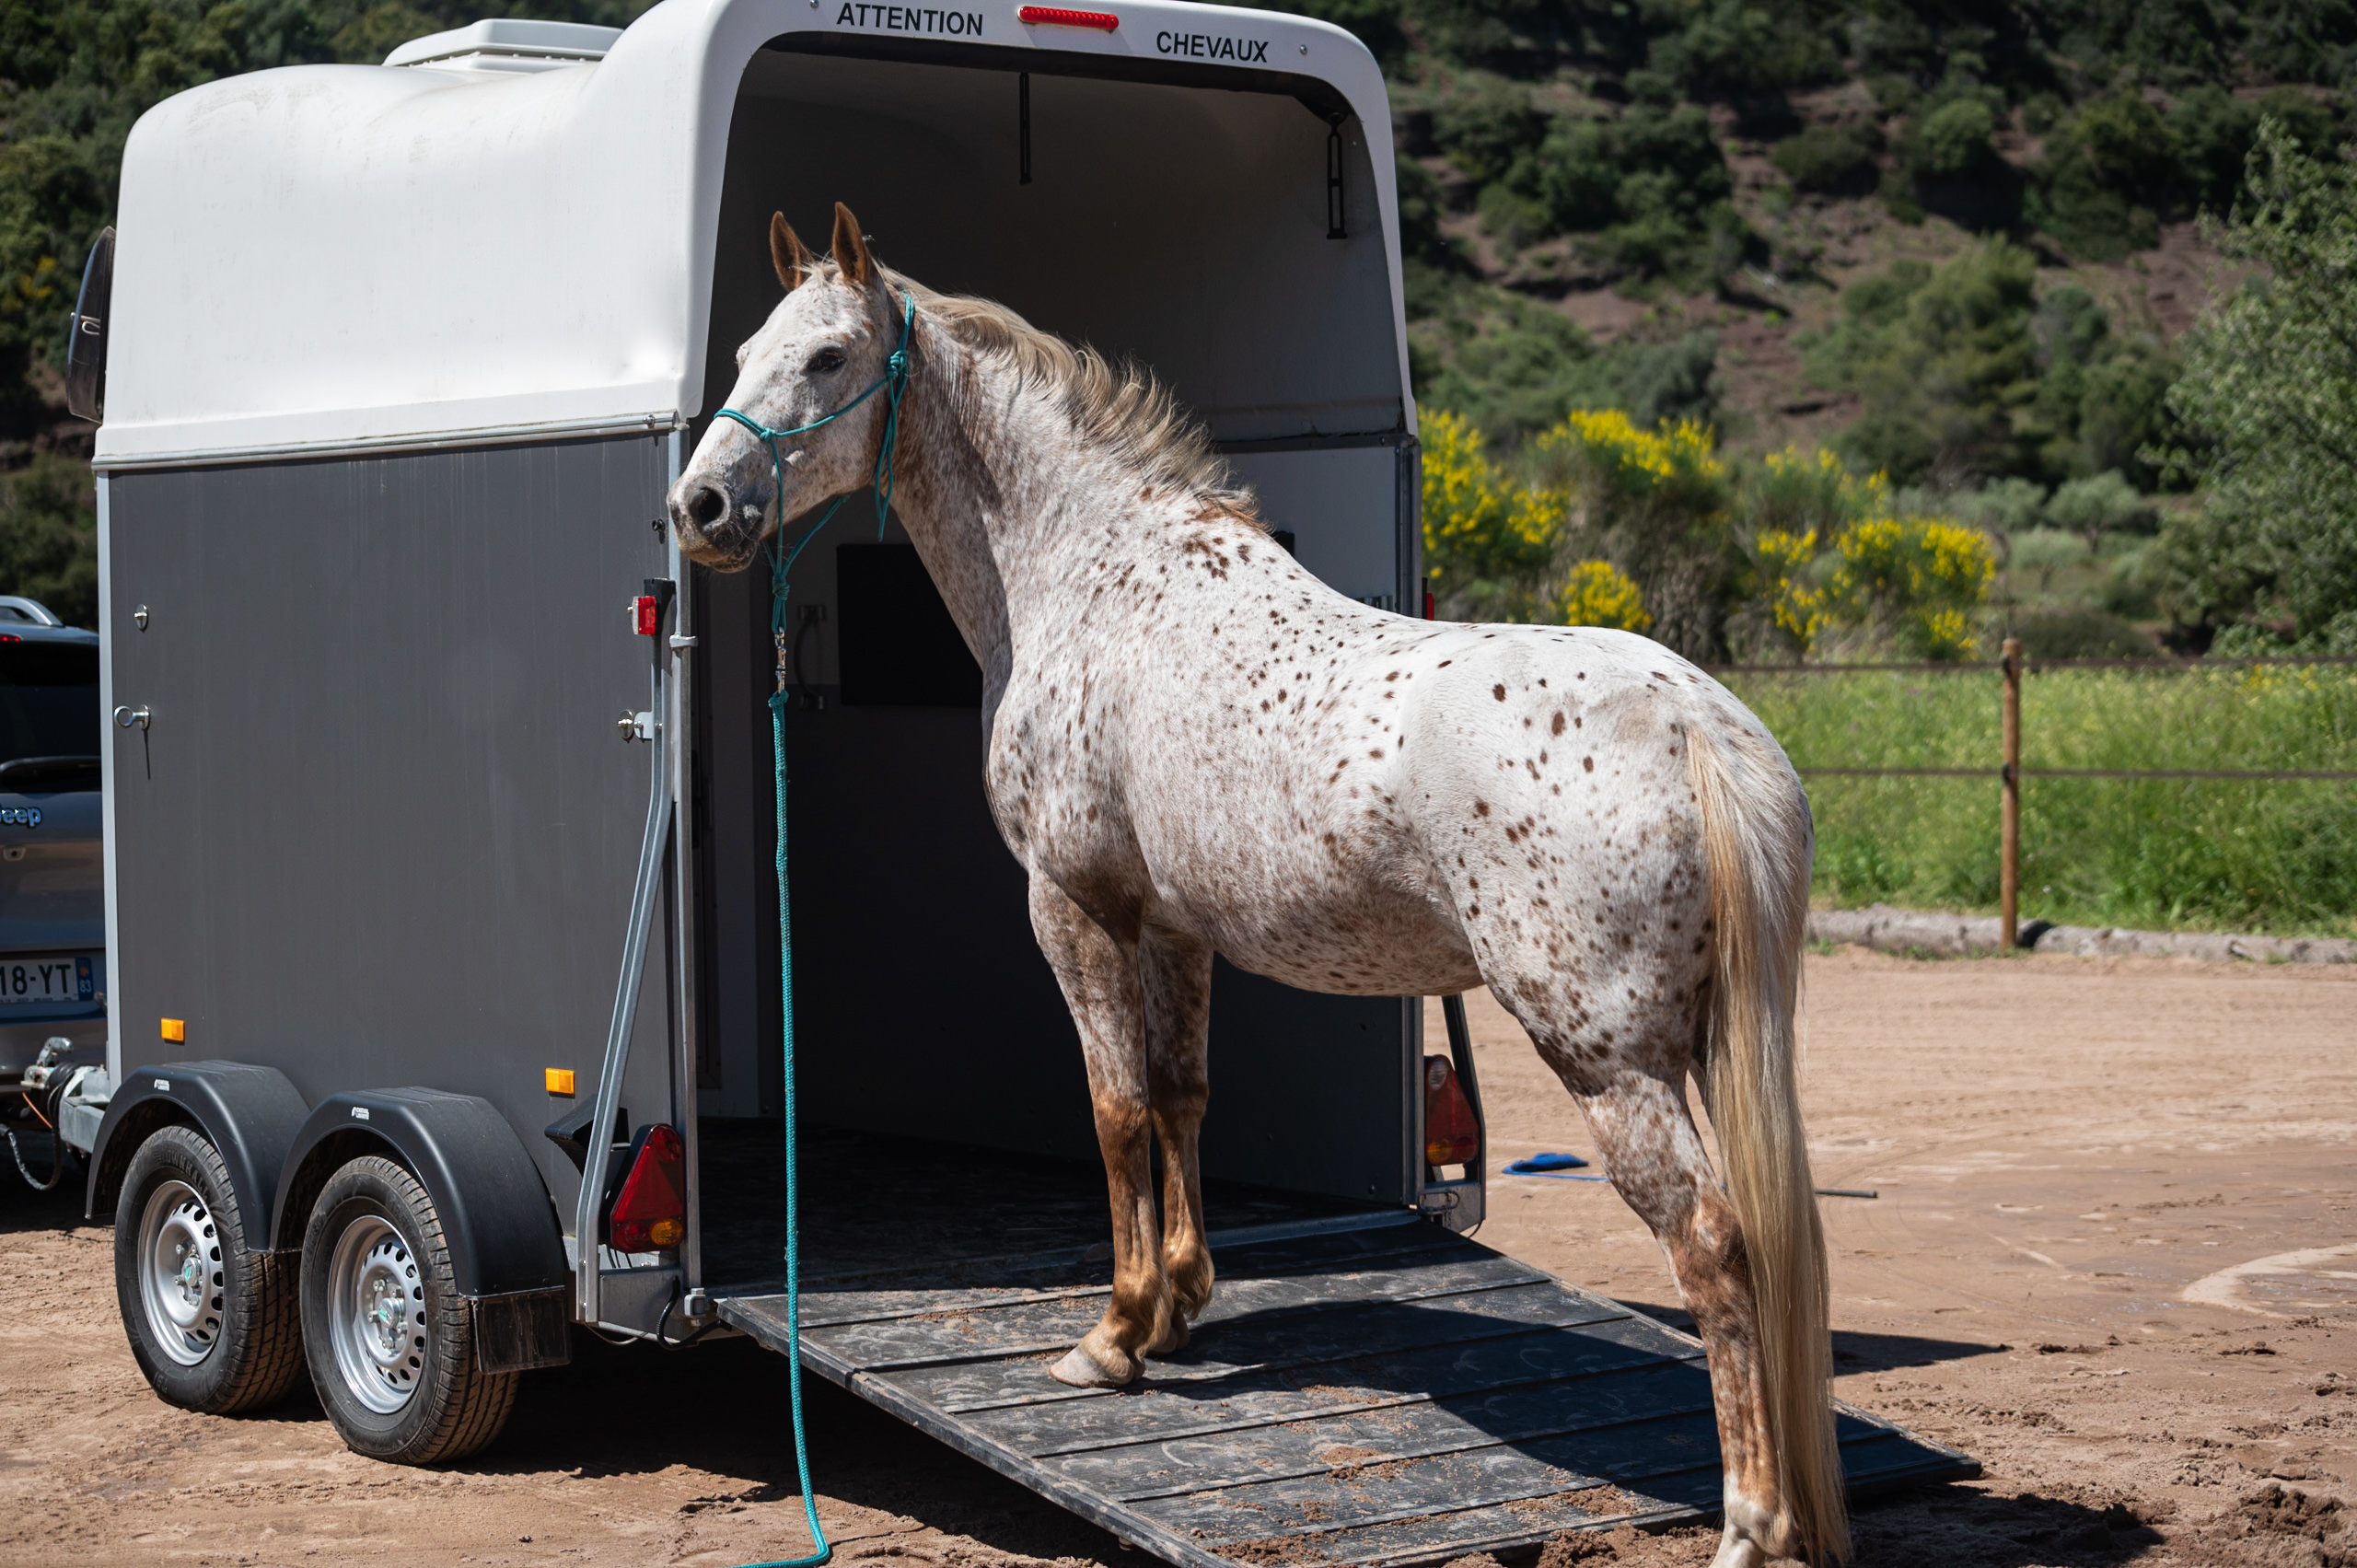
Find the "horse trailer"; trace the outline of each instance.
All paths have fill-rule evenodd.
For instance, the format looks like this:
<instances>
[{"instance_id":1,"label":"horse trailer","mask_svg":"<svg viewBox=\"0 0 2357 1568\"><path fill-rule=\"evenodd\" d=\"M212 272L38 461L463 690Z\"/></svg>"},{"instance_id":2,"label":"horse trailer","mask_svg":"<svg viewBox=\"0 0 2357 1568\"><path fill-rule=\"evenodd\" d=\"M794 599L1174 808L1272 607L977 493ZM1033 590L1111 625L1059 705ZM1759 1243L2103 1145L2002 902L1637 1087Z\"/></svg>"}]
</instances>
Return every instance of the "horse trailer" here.
<instances>
[{"instance_id":1,"label":"horse trailer","mask_svg":"<svg viewBox=\"0 0 2357 1568\"><path fill-rule=\"evenodd\" d=\"M1427 1148L1427 1097L1477 1092L1464 1040L1426 1051L1422 999L1314 995L1223 967L1215 977L1206 1196L1224 1288L1189 1346L1121 1397L1050 1381L1045 1362L1093 1318L1108 1284L1103 1182L1077 1042L981 791L980 674L904 533L842 528L804 558L785 632L772 639L766 583L688 568L663 523L666 491L731 385L733 354L778 298L764 238L774 212L816 235L841 198L893 264L1153 367L1201 416L1287 549L1333 588L1407 615L1422 610L1417 451L1385 83L1362 44L1314 19L1156 0L1098 10L834 0L665 0L625 30L495 19L402 45L380 66L291 67L204 84L148 111L127 142L118 224L86 274L72 386L99 427L109 1059L61 1108L65 1136L89 1154L88 1214L115 1218L118 1299L141 1366L165 1399L226 1414L275 1400L307 1369L348 1444L395 1462L456 1459L495 1437L525 1371L564 1364L576 1330L667 1342L736 1333L784 1347L779 949L765 703L787 668L804 1200L802 1364L1169 1562L1431 1562L1584 1527L1710 1515L1721 1496L1709 1384L1697 1342L1473 1242L1485 1184L1480 1147ZM1840 1435L1853 1488L1972 1472L1970 1460L1846 1409ZM1386 1463L1380 1479L1320 1457L1337 1446Z\"/></svg>"}]
</instances>

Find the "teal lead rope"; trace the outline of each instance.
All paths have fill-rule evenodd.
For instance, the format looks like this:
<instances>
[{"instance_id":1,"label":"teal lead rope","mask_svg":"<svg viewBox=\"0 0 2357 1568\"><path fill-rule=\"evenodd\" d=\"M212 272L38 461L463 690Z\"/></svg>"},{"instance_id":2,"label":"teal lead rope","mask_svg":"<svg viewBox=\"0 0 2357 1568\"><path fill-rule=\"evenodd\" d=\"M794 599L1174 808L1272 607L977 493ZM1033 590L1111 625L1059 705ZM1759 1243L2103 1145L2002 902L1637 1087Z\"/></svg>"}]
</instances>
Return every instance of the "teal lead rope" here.
<instances>
[{"instance_id":1,"label":"teal lead rope","mask_svg":"<svg viewBox=\"0 0 2357 1568\"><path fill-rule=\"evenodd\" d=\"M888 360L886 376L836 412L802 427L773 431L737 410L722 408L715 416L733 420L761 438L772 457L780 518L769 552L772 573L772 630L776 651L776 686L769 700L773 744L777 899L781 964L784 1105L786 1169L786 1263L790 1409L798 1480L815 1553L807 1557L753 1564L748 1568L820 1568L833 1555L816 1512L804 1421L799 1352L797 1140L793 951L788 859L788 780L784 732L788 661L785 611L790 588L788 575L802 551L834 517L849 495L838 497L788 552L784 547L784 465L775 440L813 431L849 412L880 389L887 390L888 408L875 471L877 533L882 538L893 490L893 464L901 400L909 375L907 348L913 315L913 298L906 295L900 343Z\"/></svg>"}]
</instances>

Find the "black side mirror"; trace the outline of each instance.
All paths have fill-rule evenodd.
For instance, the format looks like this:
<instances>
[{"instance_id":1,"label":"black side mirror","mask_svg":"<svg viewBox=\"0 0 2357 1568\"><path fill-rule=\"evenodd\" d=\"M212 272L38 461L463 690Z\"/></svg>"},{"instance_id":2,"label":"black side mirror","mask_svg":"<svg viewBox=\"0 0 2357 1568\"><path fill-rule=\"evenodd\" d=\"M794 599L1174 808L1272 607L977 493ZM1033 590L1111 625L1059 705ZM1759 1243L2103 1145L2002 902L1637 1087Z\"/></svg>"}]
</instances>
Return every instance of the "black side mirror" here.
<instances>
[{"instance_id":1,"label":"black side mirror","mask_svg":"<svg viewBox=\"0 0 2357 1568\"><path fill-rule=\"evenodd\" d=\"M69 410L77 416L94 423L102 421L107 349L107 322L110 312L115 232L110 226L104 228L87 256L78 296L66 354L66 392Z\"/></svg>"}]
</instances>

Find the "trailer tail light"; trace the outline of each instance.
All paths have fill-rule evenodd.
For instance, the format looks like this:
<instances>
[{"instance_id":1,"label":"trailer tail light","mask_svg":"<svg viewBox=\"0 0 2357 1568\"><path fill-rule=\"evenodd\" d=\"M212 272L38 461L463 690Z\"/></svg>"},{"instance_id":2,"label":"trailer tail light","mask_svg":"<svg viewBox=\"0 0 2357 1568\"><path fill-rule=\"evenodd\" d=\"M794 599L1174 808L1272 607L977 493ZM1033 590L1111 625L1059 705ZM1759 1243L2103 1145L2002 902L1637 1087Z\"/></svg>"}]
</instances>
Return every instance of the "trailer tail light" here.
<instances>
[{"instance_id":1,"label":"trailer tail light","mask_svg":"<svg viewBox=\"0 0 2357 1568\"><path fill-rule=\"evenodd\" d=\"M672 1126L658 1123L643 1130L630 1152L624 1178L609 1211L607 1244L622 1252L645 1252L677 1247L685 1236L684 1157L682 1140Z\"/></svg>"},{"instance_id":2,"label":"trailer tail light","mask_svg":"<svg viewBox=\"0 0 2357 1568\"><path fill-rule=\"evenodd\" d=\"M1470 1162L1479 1155L1480 1138L1479 1123L1457 1078L1449 1058L1431 1054L1425 1058L1425 1151L1427 1164L1434 1167Z\"/></svg>"},{"instance_id":3,"label":"trailer tail light","mask_svg":"<svg viewBox=\"0 0 2357 1568\"><path fill-rule=\"evenodd\" d=\"M660 632L661 602L656 595L643 594L635 598L633 607L634 633L642 636L656 636Z\"/></svg>"},{"instance_id":4,"label":"trailer tail light","mask_svg":"<svg viewBox=\"0 0 2357 1568\"><path fill-rule=\"evenodd\" d=\"M1112 32L1119 27L1119 17L1113 14L1041 6L1024 6L1018 8L1018 19L1025 24L1074 27Z\"/></svg>"}]
</instances>

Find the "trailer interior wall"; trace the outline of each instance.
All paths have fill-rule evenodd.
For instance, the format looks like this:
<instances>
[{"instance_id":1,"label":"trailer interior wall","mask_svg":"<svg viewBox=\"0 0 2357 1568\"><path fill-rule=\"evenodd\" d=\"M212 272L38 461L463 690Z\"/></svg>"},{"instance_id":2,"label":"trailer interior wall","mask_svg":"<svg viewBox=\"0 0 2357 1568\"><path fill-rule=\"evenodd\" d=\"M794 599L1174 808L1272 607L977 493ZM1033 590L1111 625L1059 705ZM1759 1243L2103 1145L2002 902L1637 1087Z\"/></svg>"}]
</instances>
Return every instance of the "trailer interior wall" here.
<instances>
[{"instance_id":1,"label":"trailer interior wall","mask_svg":"<svg viewBox=\"0 0 2357 1568\"><path fill-rule=\"evenodd\" d=\"M823 247L838 199L856 211L878 257L932 287L1002 299L1041 327L1148 365L1201 414L1311 570L1350 596L1408 603L1413 586L1411 472L1387 273L1371 168L1357 121L1344 125L1349 238L1327 237L1327 125L1292 96L1168 83L1031 75L1032 184L1018 183L1018 82L1006 50L880 60L795 52L791 39L759 54L746 73L732 131L720 217L704 410L726 403L737 349L781 297L765 241L773 210ZM790 718L797 1003L806 1115L841 1127L1093 1158L1095 1147L1077 1038L1028 925L1022 876L988 818L981 782L984 739L977 709L843 704L835 544L876 537L862 496L796 566L793 614L821 616L798 640L804 684L827 701ZM1214 995L1209 1174L1357 1197L1413 1201L1420 1010L1396 998L1315 997L1221 967ZM697 738L707 837L702 1104L710 1114L773 1114L777 1032L767 698L772 666L765 571L732 579L696 573L706 699Z\"/></svg>"}]
</instances>

